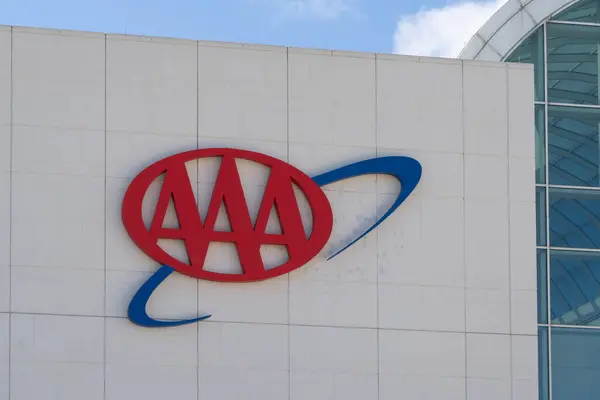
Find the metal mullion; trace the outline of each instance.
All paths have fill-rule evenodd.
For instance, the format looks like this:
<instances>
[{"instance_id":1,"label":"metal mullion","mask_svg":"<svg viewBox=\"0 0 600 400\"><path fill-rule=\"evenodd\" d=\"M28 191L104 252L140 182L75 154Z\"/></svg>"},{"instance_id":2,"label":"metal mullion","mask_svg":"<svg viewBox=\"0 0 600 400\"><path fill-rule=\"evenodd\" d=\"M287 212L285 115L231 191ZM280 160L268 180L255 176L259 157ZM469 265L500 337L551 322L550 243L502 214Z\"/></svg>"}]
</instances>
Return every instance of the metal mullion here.
<instances>
[{"instance_id":1,"label":"metal mullion","mask_svg":"<svg viewBox=\"0 0 600 400\"><path fill-rule=\"evenodd\" d=\"M550 222L549 213L550 207L549 184L549 108L548 69L548 24L546 20L543 24L543 43L544 65L543 71L544 75L544 95L545 121L544 125L545 145L545 194L546 198L545 211L546 235L546 244L548 248L546 251L546 303L547 301L546 317L548 322L547 337L548 348L547 349L547 358L548 364L547 366L548 400L552 400L552 373L551 369L552 365L551 336L551 303L550 298L551 294L550 265Z\"/></svg>"},{"instance_id":2,"label":"metal mullion","mask_svg":"<svg viewBox=\"0 0 600 400\"><path fill-rule=\"evenodd\" d=\"M596 109L600 109L600 104L584 104L568 103L552 102L548 102L549 107L550 106L567 107L579 108Z\"/></svg>"},{"instance_id":3,"label":"metal mullion","mask_svg":"<svg viewBox=\"0 0 600 400\"><path fill-rule=\"evenodd\" d=\"M568 252L573 252L594 253L600 253L600 249L596 249L596 248L592 249L576 248L561 247L555 246L548 246L549 250L561 251Z\"/></svg>"},{"instance_id":4,"label":"metal mullion","mask_svg":"<svg viewBox=\"0 0 600 400\"><path fill-rule=\"evenodd\" d=\"M553 324L553 327L556 328L578 329L593 330L600 330L600 326L596 326L578 325L558 324Z\"/></svg>"},{"instance_id":5,"label":"metal mullion","mask_svg":"<svg viewBox=\"0 0 600 400\"><path fill-rule=\"evenodd\" d=\"M596 186L584 186L562 185L545 185L539 184L539 187L543 187L547 186L551 189L555 189L576 190L596 191L600 192L600 187Z\"/></svg>"},{"instance_id":6,"label":"metal mullion","mask_svg":"<svg viewBox=\"0 0 600 400\"><path fill-rule=\"evenodd\" d=\"M551 20L553 21L548 21L549 24L566 25L591 26L592 27L600 27L600 23L585 22L569 21Z\"/></svg>"}]
</instances>

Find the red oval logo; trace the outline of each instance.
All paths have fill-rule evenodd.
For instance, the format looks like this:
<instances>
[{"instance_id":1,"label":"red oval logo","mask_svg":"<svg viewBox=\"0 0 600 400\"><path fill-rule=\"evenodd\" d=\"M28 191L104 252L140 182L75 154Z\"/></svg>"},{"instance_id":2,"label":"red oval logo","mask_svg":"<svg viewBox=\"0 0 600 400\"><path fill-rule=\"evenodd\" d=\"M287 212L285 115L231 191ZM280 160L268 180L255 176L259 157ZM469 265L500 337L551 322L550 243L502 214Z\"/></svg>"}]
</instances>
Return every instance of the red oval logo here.
<instances>
[{"instance_id":1,"label":"red oval logo","mask_svg":"<svg viewBox=\"0 0 600 400\"><path fill-rule=\"evenodd\" d=\"M259 153L243 150L223 148L210 148L190 151L170 156L147 167L133 180L126 192L122 207L122 218L125 228L136 245L150 257L161 264L170 266L181 273L195 278L223 282L239 282L264 280L284 274L300 267L315 257L325 245L332 231L333 219L331 207L323 191L310 177L296 168L278 159ZM221 157L221 163L205 220L201 220L192 186L185 166L186 162L197 159ZM270 172L255 224L252 223L235 160L244 159L269 167ZM229 274L203 270L208 247L211 242L228 242L235 243L243 274ZM164 179L154 215L149 228L144 223L142 215L142 205L144 197L151 183L164 173ZM289 260L282 265L266 270L260 252L261 245L284 245L287 249ZM294 189L294 184L303 192L312 210L313 227L310 236L306 237ZM190 264L185 263L171 256L159 246L158 239L175 239L184 241ZM215 231L215 224L221 203L225 205L232 231ZM178 228L163 228L164 219L171 199L173 201L179 224ZM266 233L268 219L273 207L277 211L282 234Z\"/></svg>"}]
</instances>

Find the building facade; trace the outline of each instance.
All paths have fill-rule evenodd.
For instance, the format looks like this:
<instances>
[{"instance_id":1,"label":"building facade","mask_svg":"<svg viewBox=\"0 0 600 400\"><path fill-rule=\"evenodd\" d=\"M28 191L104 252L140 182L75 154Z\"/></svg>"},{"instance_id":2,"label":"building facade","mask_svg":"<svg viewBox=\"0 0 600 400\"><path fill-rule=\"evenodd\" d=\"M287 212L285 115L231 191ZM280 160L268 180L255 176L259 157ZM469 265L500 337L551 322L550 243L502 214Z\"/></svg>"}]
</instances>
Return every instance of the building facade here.
<instances>
[{"instance_id":1,"label":"building facade","mask_svg":"<svg viewBox=\"0 0 600 400\"><path fill-rule=\"evenodd\" d=\"M533 399L538 397L538 349L535 218L534 75L530 64L450 60L8 27L0 30L0 399L35 400L260 400ZM272 242L260 248L265 274L298 255L282 245L289 233L281 216L298 208L303 229L310 238L326 231L327 203L332 212L332 235L315 258L302 261L296 270L257 282L222 282L193 278L185 266L199 257L183 238L198 240L204 236L181 233L195 214L216 224L207 248L202 270L228 275L230 281L247 273L239 249L269 237ZM266 164L282 166L298 179L293 204L268 215L262 237L246 231L246 241L227 242L246 215L259 226L259 206L276 172ZM135 216L123 199L143 177L143 170L161 159L187 151L214 148L248 149L280 160L280 165L268 157L227 161L225 157L193 157L157 176L144 190ZM413 192L388 216L411 183L394 179L408 168L389 171L389 157L417 160L423 173ZM226 164L231 178L219 190L244 197L248 211L217 203L218 214L209 211ZM161 248L179 263L175 273L140 242L150 232L162 232ZM162 196L172 184L172 169L193 200L191 205L177 195L172 206ZM333 183L328 171L353 175L357 171L338 169L369 159L370 173ZM337 256L327 259L365 232L380 216L388 219ZM132 301L136 296L163 279L146 304ZM208 319L179 326L164 325L210 315ZM135 233L124 225L130 219L143 222ZM155 226L158 209L164 218ZM288 185L276 186L285 195ZM572 202L569 191L560 195Z\"/></svg>"},{"instance_id":2,"label":"building facade","mask_svg":"<svg viewBox=\"0 0 600 400\"><path fill-rule=\"evenodd\" d=\"M538 289L538 309L540 400L596 399L600 390L600 362L597 356L600 351L600 236L599 224L600 212L598 129L600 125L600 106L598 90L598 52L600 40L600 2L593 0L574 1L570 0L511 0L484 26L463 51L462 58L527 63L535 65L536 175Z\"/></svg>"}]
</instances>

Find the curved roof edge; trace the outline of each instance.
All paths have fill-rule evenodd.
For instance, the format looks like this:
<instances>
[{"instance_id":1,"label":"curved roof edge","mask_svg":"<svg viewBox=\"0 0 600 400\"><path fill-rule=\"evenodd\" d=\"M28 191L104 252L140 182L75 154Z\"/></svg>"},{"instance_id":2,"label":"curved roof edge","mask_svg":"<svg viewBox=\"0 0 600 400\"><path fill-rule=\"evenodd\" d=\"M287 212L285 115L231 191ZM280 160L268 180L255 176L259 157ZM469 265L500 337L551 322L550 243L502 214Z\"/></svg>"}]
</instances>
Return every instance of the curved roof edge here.
<instances>
[{"instance_id":1,"label":"curved roof edge","mask_svg":"<svg viewBox=\"0 0 600 400\"><path fill-rule=\"evenodd\" d=\"M457 58L464 59L491 61L502 61L513 49L542 23L559 11L579 1L580 0L510 0L499 9L471 39Z\"/></svg>"}]
</instances>

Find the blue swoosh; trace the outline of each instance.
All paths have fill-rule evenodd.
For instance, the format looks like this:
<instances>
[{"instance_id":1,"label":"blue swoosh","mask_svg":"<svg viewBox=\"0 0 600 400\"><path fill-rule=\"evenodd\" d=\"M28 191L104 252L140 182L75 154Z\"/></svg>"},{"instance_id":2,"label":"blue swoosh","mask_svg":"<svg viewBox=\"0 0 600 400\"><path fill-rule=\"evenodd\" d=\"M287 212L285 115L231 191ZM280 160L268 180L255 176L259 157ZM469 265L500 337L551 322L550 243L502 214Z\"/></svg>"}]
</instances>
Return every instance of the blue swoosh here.
<instances>
[{"instance_id":1,"label":"blue swoosh","mask_svg":"<svg viewBox=\"0 0 600 400\"><path fill-rule=\"evenodd\" d=\"M324 186L342 180L363 175L372 174L384 174L392 176L400 182L401 186L401 191L393 204L383 216L373 225L363 233L340 250L328 258L328 261L341 253L371 232L393 213L408 197L419 183L422 173L422 168L420 163L413 158L401 156L389 156L360 161L322 174L311 178L320 186Z\"/></svg>"},{"instance_id":2,"label":"blue swoosh","mask_svg":"<svg viewBox=\"0 0 600 400\"><path fill-rule=\"evenodd\" d=\"M146 307L150 297L155 289L175 270L167 265L163 265L160 269L149 278L136 293L130 303L128 309L128 318L135 324L145 327L172 327L195 323L210 318L211 314L201 317L192 319L171 321L157 320L153 319L147 314Z\"/></svg>"}]
</instances>

